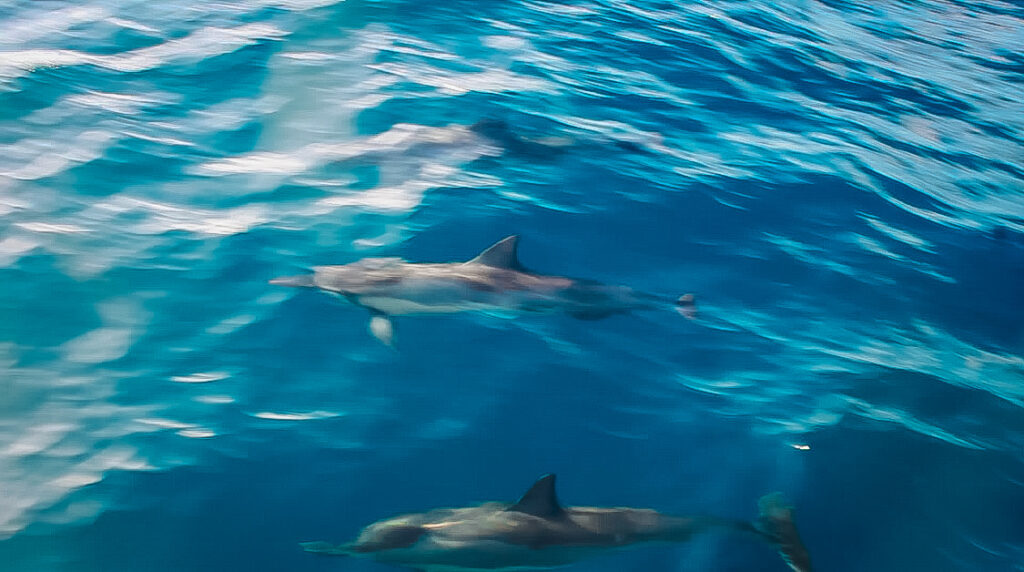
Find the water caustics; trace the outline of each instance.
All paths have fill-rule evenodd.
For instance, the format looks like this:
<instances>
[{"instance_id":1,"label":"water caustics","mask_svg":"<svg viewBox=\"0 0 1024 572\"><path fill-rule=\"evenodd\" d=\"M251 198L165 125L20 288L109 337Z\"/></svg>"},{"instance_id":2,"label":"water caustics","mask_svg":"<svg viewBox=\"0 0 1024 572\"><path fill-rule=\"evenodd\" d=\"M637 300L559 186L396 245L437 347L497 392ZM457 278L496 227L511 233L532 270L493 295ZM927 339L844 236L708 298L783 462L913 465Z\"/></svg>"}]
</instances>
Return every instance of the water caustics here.
<instances>
[{"instance_id":1,"label":"water caustics","mask_svg":"<svg viewBox=\"0 0 1024 572\"><path fill-rule=\"evenodd\" d=\"M529 380L551 370L545 388L576 372L613 398L551 396L590 413L556 428L628 444L702 433L696 427L750 424L756 443L777 442L810 465L829 451L814 440L835 431L906 435L955 458L1012 459L998 475L1019 474L1024 435L1024 248L1023 13L1012 3L983 0L858 4L830 1L677 3L600 1L413 4L406 2L299 0L215 3L96 1L80 3L15 1L0 8L0 485L0 536L15 542L49 526L63 531L139 502L118 478L284 454L290 446L361 468L507 427L496 400L528 408ZM653 292L697 292L702 312L696 324L652 312L596 323L551 319L496 320L487 315L405 321L416 344L395 353L365 338L363 313L266 284L271 277L369 258L456 260L510 233L522 233L536 248L536 266ZM951 549L964 569L1007 569L1024 557L1024 548L997 534L963 533L972 548ZM781 481L799 482L801 463L764 461ZM454 351L476 346L510 348L484 357Z\"/></svg>"}]
</instances>

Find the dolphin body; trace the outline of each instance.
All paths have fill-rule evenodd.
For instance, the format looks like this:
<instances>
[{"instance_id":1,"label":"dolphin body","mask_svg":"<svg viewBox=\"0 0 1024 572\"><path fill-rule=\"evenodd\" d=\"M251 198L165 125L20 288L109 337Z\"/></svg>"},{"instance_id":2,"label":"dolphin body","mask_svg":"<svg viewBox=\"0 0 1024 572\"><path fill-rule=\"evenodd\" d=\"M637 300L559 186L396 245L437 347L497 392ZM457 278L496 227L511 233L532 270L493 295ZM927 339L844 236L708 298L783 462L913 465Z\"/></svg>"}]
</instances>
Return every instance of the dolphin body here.
<instances>
[{"instance_id":1,"label":"dolphin body","mask_svg":"<svg viewBox=\"0 0 1024 572\"><path fill-rule=\"evenodd\" d=\"M628 287L608 285L594 281L534 273L520 263L517 256L518 236L514 235L501 240L468 262L438 263L411 263L398 258L367 258L351 264L313 267L313 274L272 279L269 283L295 287L313 287L344 298L371 311L370 332L387 345L392 345L394 332L393 316L424 314L442 314L469 311L486 311L504 313L546 312L551 313L561 312L580 319L597 319L634 310L673 306L682 315L692 318L695 314L694 298L689 293L674 300L640 292Z\"/></svg>"},{"instance_id":2,"label":"dolphin body","mask_svg":"<svg viewBox=\"0 0 1024 572\"><path fill-rule=\"evenodd\" d=\"M319 554L368 557L383 563L409 567L426 572L477 572L522 569L546 569L567 565L600 552L650 542L684 542L699 533L714 529L741 532L773 543L793 572L812 572L811 561L794 524L792 511L778 493L761 498L759 518L753 523L703 516L669 516L650 509L589 507L562 507L556 498L554 474L542 476L515 504L493 502L474 507L439 509L381 520L364 528L354 542L338 545L322 542L309 542L301 544L306 551Z\"/></svg>"}]
</instances>

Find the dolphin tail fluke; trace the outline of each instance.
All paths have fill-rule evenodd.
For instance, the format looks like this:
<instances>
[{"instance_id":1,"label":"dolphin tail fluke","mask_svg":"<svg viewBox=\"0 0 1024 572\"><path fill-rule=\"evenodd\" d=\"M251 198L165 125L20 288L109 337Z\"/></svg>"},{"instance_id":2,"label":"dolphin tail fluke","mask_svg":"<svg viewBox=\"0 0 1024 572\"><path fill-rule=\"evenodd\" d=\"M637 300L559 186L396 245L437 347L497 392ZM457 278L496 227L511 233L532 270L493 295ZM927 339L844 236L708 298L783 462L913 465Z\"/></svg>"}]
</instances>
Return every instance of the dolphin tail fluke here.
<instances>
[{"instance_id":1,"label":"dolphin tail fluke","mask_svg":"<svg viewBox=\"0 0 1024 572\"><path fill-rule=\"evenodd\" d=\"M272 279L269 283L275 285L279 285L291 287L314 287L313 275L307 274L308 275L288 276L280 277Z\"/></svg>"},{"instance_id":2,"label":"dolphin tail fluke","mask_svg":"<svg viewBox=\"0 0 1024 572\"><path fill-rule=\"evenodd\" d=\"M761 498L759 502L759 516L755 524L755 528L770 541L775 544L781 556L794 572L812 572L812 567L809 555L801 539L796 526L793 514L793 508L787 504L781 493L772 493Z\"/></svg>"},{"instance_id":3,"label":"dolphin tail fluke","mask_svg":"<svg viewBox=\"0 0 1024 572\"><path fill-rule=\"evenodd\" d=\"M697 310L695 302L695 298L693 294L687 293L678 298L675 303L676 310L679 314L688 319L695 319L697 315Z\"/></svg>"}]
</instances>

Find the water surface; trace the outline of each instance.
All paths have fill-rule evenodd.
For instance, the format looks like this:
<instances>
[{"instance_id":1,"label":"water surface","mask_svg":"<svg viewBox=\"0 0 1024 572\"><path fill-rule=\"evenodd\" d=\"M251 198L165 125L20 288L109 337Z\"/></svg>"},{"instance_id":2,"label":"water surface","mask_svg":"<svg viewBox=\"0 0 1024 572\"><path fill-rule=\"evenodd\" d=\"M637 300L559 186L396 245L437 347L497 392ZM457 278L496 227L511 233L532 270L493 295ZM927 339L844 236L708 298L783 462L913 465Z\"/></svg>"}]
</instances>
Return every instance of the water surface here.
<instances>
[{"instance_id":1,"label":"water surface","mask_svg":"<svg viewBox=\"0 0 1024 572\"><path fill-rule=\"evenodd\" d=\"M846 2L391 1L331 0L19 2L0 6L0 560L5 571L386 570L377 564L303 555L298 541L343 540L371 521L401 512L516 498L541 473L557 471L566 503L652 506L663 510L753 517L758 495L780 489L793 501L819 570L1020 570L1024 557L1024 197L1024 10L999 1ZM656 311L592 322L556 317L468 316L401 318L396 352L366 334L366 312L319 295L268 286L274 276L376 255L437 262L465 259L512 232L522 234L521 259L537 271L587 277L668 295L696 292L703 313L696 323ZM767 546L709 535L685 546L644 549L584 562L572 570L785 570Z\"/></svg>"}]
</instances>

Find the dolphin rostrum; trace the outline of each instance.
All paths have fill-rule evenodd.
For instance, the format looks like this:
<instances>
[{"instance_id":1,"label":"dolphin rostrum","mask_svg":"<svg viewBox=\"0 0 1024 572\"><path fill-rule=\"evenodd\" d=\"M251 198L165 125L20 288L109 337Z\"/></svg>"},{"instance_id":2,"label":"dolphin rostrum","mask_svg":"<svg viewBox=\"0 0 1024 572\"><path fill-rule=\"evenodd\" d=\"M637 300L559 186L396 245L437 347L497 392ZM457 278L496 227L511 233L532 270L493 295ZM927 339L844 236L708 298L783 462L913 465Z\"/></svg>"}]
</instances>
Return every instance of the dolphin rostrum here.
<instances>
[{"instance_id":1,"label":"dolphin rostrum","mask_svg":"<svg viewBox=\"0 0 1024 572\"><path fill-rule=\"evenodd\" d=\"M370 332L385 344L392 345L394 329L392 316L422 314L441 314L467 311L526 312L561 312L580 319L597 319L638 309L673 307L682 315L691 318L695 315L694 297L688 293L674 300L640 292L625 286L608 285L595 281L534 273L519 263L517 252L518 236L512 235L498 242L468 262L436 263L411 263L398 258L368 258L347 265L317 266L312 274L272 279L271 284L299 287L313 287L344 298L371 311Z\"/></svg>"},{"instance_id":2,"label":"dolphin rostrum","mask_svg":"<svg viewBox=\"0 0 1024 572\"><path fill-rule=\"evenodd\" d=\"M355 541L337 546L323 541L302 543L305 551L328 555L363 556L385 563L409 567L426 572L471 572L516 569L540 569L564 566L599 552L648 542L684 542L699 533L715 529L739 532L771 542L794 572L812 572L811 561L794 524L792 510L777 492L760 500L760 515L754 523L706 516L669 516L650 509L589 507L561 507L555 495L555 475L542 476L515 504L492 502L473 507L439 509L381 520L364 528Z\"/></svg>"}]
</instances>

